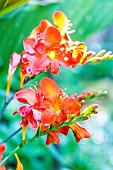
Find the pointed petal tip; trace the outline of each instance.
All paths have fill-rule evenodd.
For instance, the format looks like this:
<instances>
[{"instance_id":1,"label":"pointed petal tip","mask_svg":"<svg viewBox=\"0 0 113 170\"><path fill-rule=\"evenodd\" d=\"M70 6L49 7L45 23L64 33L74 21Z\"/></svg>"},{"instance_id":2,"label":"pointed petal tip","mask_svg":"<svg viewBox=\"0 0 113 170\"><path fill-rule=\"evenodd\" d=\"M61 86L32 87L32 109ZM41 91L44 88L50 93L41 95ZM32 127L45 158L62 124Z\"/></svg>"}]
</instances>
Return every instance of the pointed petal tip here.
<instances>
[{"instance_id":1,"label":"pointed petal tip","mask_svg":"<svg viewBox=\"0 0 113 170\"><path fill-rule=\"evenodd\" d=\"M47 98L51 100L57 96L55 95L58 95L60 91L60 90L56 82L51 79L47 77L44 78L40 81L39 86L41 88L43 95Z\"/></svg>"}]
</instances>

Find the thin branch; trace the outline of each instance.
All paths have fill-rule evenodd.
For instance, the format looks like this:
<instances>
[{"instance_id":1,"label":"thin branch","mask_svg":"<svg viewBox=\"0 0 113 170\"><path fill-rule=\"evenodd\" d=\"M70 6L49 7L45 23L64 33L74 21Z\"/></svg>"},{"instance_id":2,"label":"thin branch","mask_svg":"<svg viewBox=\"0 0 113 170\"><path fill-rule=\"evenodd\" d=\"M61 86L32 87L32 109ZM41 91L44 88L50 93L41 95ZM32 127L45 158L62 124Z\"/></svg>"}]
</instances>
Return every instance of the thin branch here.
<instances>
[{"instance_id":1,"label":"thin branch","mask_svg":"<svg viewBox=\"0 0 113 170\"><path fill-rule=\"evenodd\" d=\"M0 142L0 144L2 144L8 141L9 140L19 132L22 128L23 127L18 128L17 130L4 140Z\"/></svg>"},{"instance_id":2,"label":"thin branch","mask_svg":"<svg viewBox=\"0 0 113 170\"><path fill-rule=\"evenodd\" d=\"M10 97L6 98L6 99L3 106L2 110L0 112L0 121L6 108L11 101L12 101L14 94L9 98Z\"/></svg>"}]
</instances>

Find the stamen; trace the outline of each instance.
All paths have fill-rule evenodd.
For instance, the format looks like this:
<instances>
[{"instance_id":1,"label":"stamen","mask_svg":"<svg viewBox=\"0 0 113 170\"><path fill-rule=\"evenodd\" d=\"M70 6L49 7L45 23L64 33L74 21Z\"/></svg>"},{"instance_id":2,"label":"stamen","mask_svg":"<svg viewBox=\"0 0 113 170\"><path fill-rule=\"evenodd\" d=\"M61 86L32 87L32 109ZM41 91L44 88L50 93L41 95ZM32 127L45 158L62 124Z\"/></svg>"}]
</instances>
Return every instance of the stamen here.
<instances>
[{"instance_id":1,"label":"stamen","mask_svg":"<svg viewBox=\"0 0 113 170\"><path fill-rule=\"evenodd\" d=\"M66 32L69 34L71 34L75 32L75 30L71 30Z\"/></svg>"},{"instance_id":2,"label":"stamen","mask_svg":"<svg viewBox=\"0 0 113 170\"><path fill-rule=\"evenodd\" d=\"M68 61L70 59L68 57L64 57L64 61Z\"/></svg>"}]
</instances>

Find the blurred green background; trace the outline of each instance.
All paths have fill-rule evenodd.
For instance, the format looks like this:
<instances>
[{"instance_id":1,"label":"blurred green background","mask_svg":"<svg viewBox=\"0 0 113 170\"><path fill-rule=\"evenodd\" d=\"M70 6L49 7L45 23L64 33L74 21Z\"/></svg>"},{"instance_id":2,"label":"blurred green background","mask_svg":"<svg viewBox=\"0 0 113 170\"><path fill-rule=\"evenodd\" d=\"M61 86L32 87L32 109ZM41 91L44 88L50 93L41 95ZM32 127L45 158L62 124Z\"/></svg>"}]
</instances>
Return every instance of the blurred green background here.
<instances>
[{"instance_id":1,"label":"blurred green background","mask_svg":"<svg viewBox=\"0 0 113 170\"><path fill-rule=\"evenodd\" d=\"M37 142L33 143L19 151L19 156L24 166L24 170L91 170L89 169L98 170L113 170L113 98L113 61L104 61L99 63L88 64L83 66L78 66L74 69L68 68L61 68L61 69L58 75L51 75L52 78L58 83L61 88L66 88L66 92L70 95L73 93L80 93L84 88L88 91L93 89L96 90L107 90L109 94L105 97L102 97L98 99L93 99L87 102L87 105L95 103L99 103L99 112L97 115L93 115L91 119L82 123L87 127L91 134L91 139L83 139L80 143L76 143L73 135L71 131L67 137L61 136L61 143L57 146L51 144L48 148L45 144L45 137L40 138ZM93 50L97 52L104 48L104 49L113 51L113 0L62 0L56 1L44 0L40 1L32 0L30 2L5 15L0 17L0 109L2 109L5 98L5 91L7 83L7 75L10 56L14 51L21 53L23 49L22 42L24 37L28 36L34 27L38 25L41 19L47 19L52 22L52 15L54 11L59 10L63 11L71 21L73 25L72 28L77 30L71 37L75 40L84 41L87 45L89 50ZM12 113L19 108L19 102L12 100L5 111L2 119L0 122L0 142L6 138L17 129L19 128L19 124L22 118L18 115L13 116ZM6 155L18 145L21 141L21 132L20 132L6 143L7 149L4 155ZM11 93L12 93L19 88L19 67L14 76L11 88ZM7 162L7 169L10 168L14 170L16 166L16 161L14 157L11 157ZM43 73L25 86L26 87L44 76L50 76L49 73ZM35 133L28 129L27 138L30 138Z\"/></svg>"}]
</instances>

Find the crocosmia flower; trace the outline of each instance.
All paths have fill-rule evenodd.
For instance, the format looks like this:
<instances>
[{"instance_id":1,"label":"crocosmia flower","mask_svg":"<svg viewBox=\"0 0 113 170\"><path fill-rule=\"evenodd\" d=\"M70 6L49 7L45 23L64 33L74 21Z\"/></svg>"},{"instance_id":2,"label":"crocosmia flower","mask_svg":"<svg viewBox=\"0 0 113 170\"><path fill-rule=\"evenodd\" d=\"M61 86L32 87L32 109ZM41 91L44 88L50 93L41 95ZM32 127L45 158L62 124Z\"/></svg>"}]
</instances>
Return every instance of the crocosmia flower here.
<instances>
[{"instance_id":1,"label":"crocosmia flower","mask_svg":"<svg viewBox=\"0 0 113 170\"><path fill-rule=\"evenodd\" d=\"M73 42L69 35L69 34L73 32L73 30L70 30L70 26L72 25L68 19L63 12L59 11L56 11L53 15L53 21L56 26L55 26L47 20L44 20L40 21L39 26L38 26L32 31L30 35L23 40L24 50L22 54L21 73L21 82L20 87L22 88L25 77L30 75L34 75L34 76L49 69L52 74L57 74L60 69L60 66L68 67L72 67L73 68L77 66L77 64L84 64L87 59L88 58L94 55L95 54L91 52L87 52L87 47L85 43L81 43L77 41Z\"/></svg>"},{"instance_id":2,"label":"crocosmia flower","mask_svg":"<svg viewBox=\"0 0 113 170\"><path fill-rule=\"evenodd\" d=\"M74 123L70 125L69 124L69 128L70 126L74 134L76 141L78 142L83 138L90 138L90 135L88 131L82 126L78 123Z\"/></svg>"},{"instance_id":3,"label":"crocosmia flower","mask_svg":"<svg viewBox=\"0 0 113 170\"><path fill-rule=\"evenodd\" d=\"M51 79L47 77L44 77L39 83L39 88L32 89L30 88L24 89L19 91L15 93L14 98L18 99L17 100L25 105L20 107L14 114L19 113L22 118L21 124L24 130L25 129L24 127L30 126L30 128L34 130L40 128L42 132L44 132L48 130L51 126L51 125L55 127L59 126L61 123L69 121L73 118L80 116L80 114L81 104L73 97L69 97L63 90L59 88L56 82ZM76 123L72 124L58 129L59 130L54 130L48 133L47 136L46 144L48 145L52 143L58 144L60 141L58 134L60 133L64 135L68 134L69 129L72 129L73 132L77 142L81 140L82 138L86 138L90 137L89 133L83 127ZM25 140L25 135L24 138Z\"/></svg>"}]
</instances>

